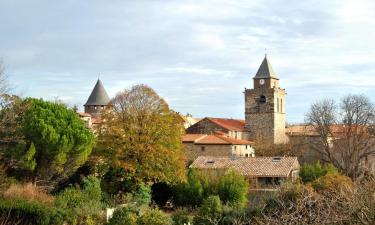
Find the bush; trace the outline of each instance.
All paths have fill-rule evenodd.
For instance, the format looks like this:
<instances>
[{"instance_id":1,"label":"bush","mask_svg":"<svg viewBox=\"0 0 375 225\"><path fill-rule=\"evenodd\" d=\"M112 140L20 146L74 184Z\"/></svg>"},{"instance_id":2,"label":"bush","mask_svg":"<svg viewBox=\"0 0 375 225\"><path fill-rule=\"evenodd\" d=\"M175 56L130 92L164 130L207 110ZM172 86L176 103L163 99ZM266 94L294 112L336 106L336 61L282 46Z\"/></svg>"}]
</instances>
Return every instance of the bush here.
<instances>
[{"instance_id":1,"label":"bush","mask_svg":"<svg viewBox=\"0 0 375 225\"><path fill-rule=\"evenodd\" d=\"M29 201L18 199L7 200L5 199L0 199L0 218L1 224L11 224L34 225L49 225L51 224L58 225L63 223L63 216L60 212L53 208L49 207L44 204L37 202L33 201Z\"/></svg>"},{"instance_id":2,"label":"bush","mask_svg":"<svg viewBox=\"0 0 375 225\"><path fill-rule=\"evenodd\" d=\"M172 225L173 223L170 217L158 209L148 209L139 217L137 221L137 225Z\"/></svg>"},{"instance_id":3,"label":"bush","mask_svg":"<svg viewBox=\"0 0 375 225\"><path fill-rule=\"evenodd\" d=\"M321 165L319 161L315 162L317 163L311 164L303 164L301 168L300 169L299 175L304 183L312 182L319 178L320 177L325 175L328 173L337 173L338 171L336 167L335 167L331 164Z\"/></svg>"},{"instance_id":4,"label":"bush","mask_svg":"<svg viewBox=\"0 0 375 225\"><path fill-rule=\"evenodd\" d=\"M349 177L342 175L338 173L329 173L319 178L312 183L313 188L319 192L334 192L344 190L344 191L352 189L354 185L352 181Z\"/></svg>"},{"instance_id":5,"label":"bush","mask_svg":"<svg viewBox=\"0 0 375 225\"><path fill-rule=\"evenodd\" d=\"M237 205L242 206L247 202L247 198L248 188L249 187L248 183L243 176L239 175L232 171L228 173L220 179L217 189L221 200L222 200L224 204L233 204Z\"/></svg>"},{"instance_id":6,"label":"bush","mask_svg":"<svg viewBox=\"0 0 375 225\"><path fill-rule=\"evenodd\" d=\"M141 183L138 188L137 190L132 192L132 200L138 204L136 205L144 206L148 206L151 202L151 188L150 186L143 183Z\"/></svg>"},{"instance_id":7,"label":"bush","mask_svg":"<svg viewBox=\"0 0 375 225\"><path fill-rule=\"evenodd\" d=\"M51 205L52 204L54 200L53 196L48 194L41 188L29 183L23 185L19 184L11 185L4 193L4 198L9 199L22 199L35 201Z\"/></svg>"},{"instance_id":8,"label":"bush","mask_svg":"<svg viewBox=\"0 0 375 225\"><path fill-rule=\"evenodd\" d=\"M177 209L172 216L173 224L176 225L185 225L189 223L192 223L191 217L186 209Z\"/></svg>"},{"instance_id":9,"label":"bush","mask_svg":"<svg viewBox=\"0 0 375 225\"><path fill-rule=\"evenodd\" d=\"M69 216L68 221L72 223L83 221L88 217L97 216L100 212L103 206L101 201L102 197L100 186L100 182L97 178L93 177L88 177L83 180L82 188L67 188L62 192L56 196L55 205L58 208L65 211Z\"/></svg>"},{"instance_id":10,"label":"bush","mask_svg":"<svg viewBox=\"0 0 375 225\"><path fill-rule=\"evenodd\" d=\"M121 207L123 208L116 209L112 217L109 221L108 225L137 225L137 221L139 213L139 212L136 208L132 207Z\"/></svg>"},{"instance_id":11,"label":"bush","mask_svg":"<svg viewBox=\"0 0 375 225\"><path fill-rule=\"evenodd\" d=\"M187 181L184 183L179 184L175 186L174 191L174 202L176 205L183 206L195 206L193 207L200 205L204 197L204 191L203 186L198 173L196 170L189 170L187 177Z\"/></svg>"},{"instance_id":12,"label":"bush","mask_svg":"<svg viewBox=\"0 0 375 225\"><path fill-rule=\"evenodd\" d=\"M208 198L204 200L200 208L199 209L198 214L194 219L194 224L205 225L215 224L219 224L220 222L223 218L223 209L219 196L209 196Z\"/></svg>"}]
</instances>

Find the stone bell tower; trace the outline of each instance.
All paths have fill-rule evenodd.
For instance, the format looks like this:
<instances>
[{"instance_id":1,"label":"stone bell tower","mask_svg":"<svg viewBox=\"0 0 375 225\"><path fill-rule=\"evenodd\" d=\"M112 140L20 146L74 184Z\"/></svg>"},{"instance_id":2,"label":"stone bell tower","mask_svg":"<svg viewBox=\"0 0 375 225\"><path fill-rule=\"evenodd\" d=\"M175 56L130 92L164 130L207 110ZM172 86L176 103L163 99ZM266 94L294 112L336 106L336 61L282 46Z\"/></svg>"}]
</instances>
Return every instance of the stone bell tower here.
<instances>
[{"instance_id":1,"label":"stone bell tower","mask_svg":"<svg viewBox=\"0 0 375 225\"><path fill-rule=\"evenodd\" d=\"M245 129L249 135L249 139L262 142L268 145L286 143L285 126L286 124L285 119L286 113L285 106L286 94L285 89L281 89L279 85L279 80L272 68L266 55L256 74L253 78L253 89L245 89Z\"/></svg>"}]
</instances>

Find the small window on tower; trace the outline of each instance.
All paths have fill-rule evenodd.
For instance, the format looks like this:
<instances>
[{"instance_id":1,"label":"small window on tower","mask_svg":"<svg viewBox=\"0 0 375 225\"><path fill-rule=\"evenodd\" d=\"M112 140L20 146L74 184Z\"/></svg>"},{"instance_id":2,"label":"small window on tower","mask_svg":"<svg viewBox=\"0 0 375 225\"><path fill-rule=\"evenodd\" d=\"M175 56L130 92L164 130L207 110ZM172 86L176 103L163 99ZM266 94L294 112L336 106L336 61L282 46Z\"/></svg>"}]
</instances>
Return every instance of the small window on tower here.
<instances>
[{"instance_id":1,"label":"small window on tower","mask_svg":"<svg viewBox=\"0 0 375 225\"><path fill-rule=\"evenodd\" d=\"M266 103L266 98L263 94L261 97L260 95L259 102L262 103Z\"/></svg>"}]
</instances>

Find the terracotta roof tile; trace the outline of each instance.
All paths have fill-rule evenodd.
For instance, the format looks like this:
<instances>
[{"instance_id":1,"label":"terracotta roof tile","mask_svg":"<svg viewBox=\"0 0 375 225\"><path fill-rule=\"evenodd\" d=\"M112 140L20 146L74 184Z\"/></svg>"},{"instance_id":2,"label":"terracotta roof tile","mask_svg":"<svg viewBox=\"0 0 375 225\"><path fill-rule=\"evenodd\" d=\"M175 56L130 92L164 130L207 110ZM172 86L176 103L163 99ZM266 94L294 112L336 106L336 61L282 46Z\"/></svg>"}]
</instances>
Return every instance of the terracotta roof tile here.
<instances>
[{"instance_id":1,"label":"terracotta roof tile","mask_svg":"<svg viewBox=\"0 0 375 225\"><path fill-rule=\"evenodd\" d=\"M237 158L219 157L199 156L192 164L190 167L200 169L231 169L236 171L245 176L250 177L287 177L292 170L297 170L300 166L298 162L297 157L245 157Z\"/></svg>"},{"instance_id":2,"label":"terracotta roof tile","mask_svg":"<svg viewBox=\"0 0 375 225\"><path fill-rule=\"evenodd\" d=\"M216 124L228 130L233 131L244 131L245 125L245 120L236 119L220 118L213 118L207 117L207 119Z\"/></svg>"},{"instance_id":3,"label":"terracotta roof tile","mask_svg":"<svg viewBox=\"0 0 375 225\"><path fill-rule=\"evenodd\" d=\"M195 134L185 134L182 138L183 143L184 142L193 142L197 144L216 144L231 145L229 144L236 145L246 145L253 144L253 142L245 140L241 140L227 137L220 135Z\"/></svg>"}]
</instances>

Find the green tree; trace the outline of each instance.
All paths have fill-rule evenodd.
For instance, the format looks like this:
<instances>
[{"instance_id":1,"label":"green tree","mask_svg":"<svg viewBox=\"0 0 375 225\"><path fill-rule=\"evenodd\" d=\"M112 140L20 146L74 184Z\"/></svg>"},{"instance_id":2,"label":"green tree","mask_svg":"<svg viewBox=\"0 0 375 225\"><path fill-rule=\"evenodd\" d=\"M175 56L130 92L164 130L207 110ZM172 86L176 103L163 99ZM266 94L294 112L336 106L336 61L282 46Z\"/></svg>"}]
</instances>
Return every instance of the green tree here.
<instances>
[{"instance_id":1,"label":"green tree","mask_svg":"<svg viewBox=\"0 0 375 225\"><path fill-rule=\"evenodd\" d=\"M16 160L20 163L17 165L29 172L30 178L34 182L57 182L68 177L81 165L85 162L90 154L95 143L95 136L86 128L84 123L76 114L73 110L69 109L64 105L45 101L38 99L29 98L24 100L24 105L29 106L22 116L21 127L21 132L24 137L24 141L18 144L17 148L19 151L14 155Z\"/></svg>"},{"instance_id":2,"label":"green tree","mask_svg":"<svg viewBox=\"0 0 375 225\"><path fill-rule=\"evenodd\" d=\"M198 171L192 169L188 171L187 177L187 181L179 184L175 186L174 191L174 198L175 204L182 206L195 206L193 207L199 206L202 202L204 198L204 188L202 183L203 183L199 175Z\"/></svg>"},{"instance_id":3,"label":"green tree","mask_svg":"<svg viewBox=\"0 0 375 225\"><path fill-rule=\"evenodd\" d=\"M318 161L313 164L309 164L307 163L303 164L301 168L300 169L299 175L301 179L304 183L306 183L314 181L320 177L325 175L328 173L336 173L339 171L331 164L327 164L323 165Z\"/></svg>"},{"instance_id":4,"label":"green tree","mask_svg":"<svg viewBox=\"0 0 375 225\"><path fill-rule=\"evenodd\" d=\"M237 205L242 206L247 202L247 195L249 186L248 183L244 177L238 174L233 171L229 171L229 173L228 173L221 178L218 184L218 193L220 197L221 200L226 204L233 204Z\"/></svg>"},{"instance_id":5,"label":"green tree","mask_svg":"<svg viewBox=\"0 0 375 225\"><path fill-rule=\"evenodd\" d=\"M220 200L219 196L212 195L205 199L199 209L198 214L194 219L194 224L207 225L218 225L223 218L223 207Z\"/></svg>"},{"instance_id":6,"label":"green tree","mask_svg":"<svg viewBox=\"0 0 375 225\"><path fill-rule=\"evenodd\" d=\"M165 182L170 183L175 182L184 178L185 165L181 137L183 129L177 118L175 113L169 109L168 104L152 89L144 85L136 85L129 90L125 90L118 93L112 100L112 109L103 113L103 123L99 130L99 142L100 144L98 153L110 158L114 166L121 167L130 174L134 178L135 182Z\"/></svg>"}]
</instances>

